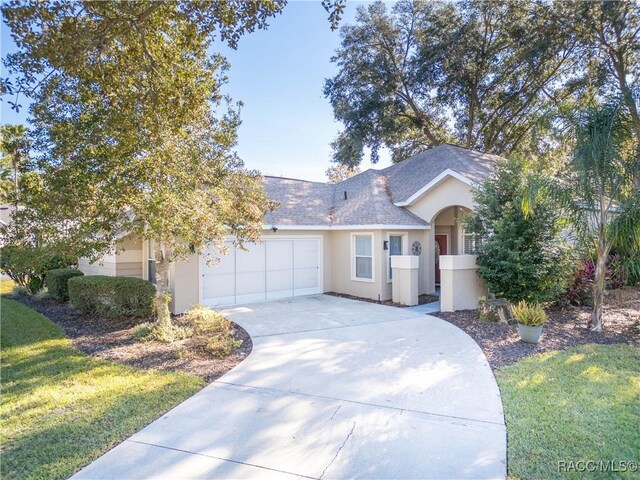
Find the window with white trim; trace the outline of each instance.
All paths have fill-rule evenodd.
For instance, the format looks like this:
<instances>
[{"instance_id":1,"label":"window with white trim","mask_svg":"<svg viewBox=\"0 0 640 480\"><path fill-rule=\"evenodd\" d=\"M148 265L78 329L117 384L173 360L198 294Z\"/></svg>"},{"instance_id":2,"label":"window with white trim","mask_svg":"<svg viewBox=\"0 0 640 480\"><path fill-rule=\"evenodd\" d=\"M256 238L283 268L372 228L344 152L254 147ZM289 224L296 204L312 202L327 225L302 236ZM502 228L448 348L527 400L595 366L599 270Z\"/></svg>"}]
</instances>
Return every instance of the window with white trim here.
<instances>
[{"instance_id":1,"label":"window with white trim","mask_svg":"<svg viewBox=\"0 0 640 480\"><path fill-rule=\"evenodd\" d=\"M477 249L480 243L480 239L479 235L474 233L468 232L465 229L463 232L463 254L477 254Z\"/></svg>"},{"instance_id":2,"label":"window with white trim","mask_svg":"<svg viewBox=\"0 0 640 480\"><path fill-rule=\"evenodd\" d=\"M354 256L355 254L354 262L355 266L354 271L354 275L356 279L371 280L373 279L373 235L354 235Z\"/></svg>"},{"instance_id":3,"label":"window with white trim","mask_svg":"<svg viewBox=\"0 0 640 480\"><path fill-rule=\"evenodd\" d=\"M389 283L392 279L391 257L395 255L403 255L403 235L397 235L393 234L389 235L388 246L388 279Z\"/></svg>"},{"instance_id":4,"label":"window with white trim","mask_svg":"<svg viewBox=\"0 0 640 480\"><path fill-rule=\"evenodd\" d=\"M147 280L151 282L154 285L156 285L156 271L155 248L155 243L152 239L148 241L147 270Z\"/></svg>"}]
</instances>

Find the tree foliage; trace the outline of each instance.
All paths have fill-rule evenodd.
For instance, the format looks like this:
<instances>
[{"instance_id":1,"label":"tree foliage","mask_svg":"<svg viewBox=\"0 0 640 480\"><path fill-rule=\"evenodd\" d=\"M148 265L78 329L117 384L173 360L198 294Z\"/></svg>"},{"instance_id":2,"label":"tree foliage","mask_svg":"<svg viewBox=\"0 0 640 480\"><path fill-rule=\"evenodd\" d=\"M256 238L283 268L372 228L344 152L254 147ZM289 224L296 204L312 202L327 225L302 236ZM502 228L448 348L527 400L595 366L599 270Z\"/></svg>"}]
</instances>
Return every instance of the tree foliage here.
<instances>
[{"instance_id":1,"label":"tree foliage","mask_svg":"<svg viewBox=\"0 0 640 480\"><path fill-rule=\"evenodd\" d=\"M238 107L221 94L227 66L224 58L207 53L215 34L234 46L242 33L266 26L267 19L281 10L285 2L188 1L146 2L11 2L2 9L19 51L5 59L11 73L18 78L13 88L28 93L35 99L30 111L37 168L21 192L24 207L15 218L14 236L38 234L38 242L62 243L73 253L96 256L112 247L124 233L154 240L158 285L157 307L160 323L170 322L167 307L169 265L212 244L224 253L224 236L233 233L238 244L259 239L263 216L270 207L256 172L246 170L233 151L239 119Z\"/></svg>"},{"instance_id":2,"label":"tree foliage","mask_svg":"<svg viewBox=\"0 0 640 480\"><path fill-rule=\"evenodd\" d=\"M583 248L586 255L595 257L595 274L593 284L593 310L589 324L590 328L599 331L603 328L602 318L607 267L607 260L614 246L622 244L632 255L640 249L640 195L634 181L638 174L638 141L632 134L633 120L623 100L610 103L590 105L578 111L568 119L575 145L568 170L561 176L539 179L540 183L529 189L531 196L552 196L559 200L571 221L579 243ZM525 211L530 211L529 202L525 198Z\"/></svg>"},{"instance_id":3,"label":"tree foliage","mask_svg":"<svg viewBox=\"0 0 640 480\"><path fill-rule=\"evenodd\" d=\"M350 167L343 164L337 163L333 163L325 172L329 183L338 183L347 179L361 172L358 167Z\"/></svg>"},{"instance_id":4,"label":"tree foliage","mask_svg":"<svg viewBox=\"0 0 640 480\"><path fill-rule=\"evenodd\" d=\"M541 175L522 158L515 157L497 165L494 173L474 194L474 200L477 206L474 216L467 221L467 229L479 235L481 240L478 247L478 273L486 282L491 293L515 303L522 300L529 302L545 302L557 300L565 291L569 277L570 257L566 243L562 237L563 220L557 204L552 197L540 195L535 199L535 207L528 212L523 211L522 205L528 191L528 185L536 182Z\"/></svg>"},{"instance_id":5,"label":"tree foliage","mask_svg":"<svg viewBox=\"0 0 640 480\"><path fill-rule=\"evenodd\" d=\"M0 127L0 149L1 155L0 164L0 203L11 203L15 205L18 202L19 180L20 175L26 171L28 167L28 150L29 146L26 133L26 128L22 125L17 125L5 124Z\"/></svg>"},{"instance_id":6,"label":"tree foliage","mask_svg":"<svg viewBox=\"0 0 640 480\"><path fill-rule=\"evenodd\" d=\"M371 147L373 163L381 146L389 148L395 162L444 142L453 142L467 147L504 155L517 151L543 149L554 143L559 111L596 95L623 94L628 108L637 114L638 50L640 43L640 8L636 2L545 2L536 0L501 2L466 1L454 3L403 0L391 7L381 2L359 7L355 24L342 27L342 43L333 60L338 66L338 74L325 82L324 93L333 106L335 117L345 125L334 144L334 160L352 166L362 161L364 147ZM540 142L540 136L550 136L549 142Z\"/></svg>"}]
</instances>

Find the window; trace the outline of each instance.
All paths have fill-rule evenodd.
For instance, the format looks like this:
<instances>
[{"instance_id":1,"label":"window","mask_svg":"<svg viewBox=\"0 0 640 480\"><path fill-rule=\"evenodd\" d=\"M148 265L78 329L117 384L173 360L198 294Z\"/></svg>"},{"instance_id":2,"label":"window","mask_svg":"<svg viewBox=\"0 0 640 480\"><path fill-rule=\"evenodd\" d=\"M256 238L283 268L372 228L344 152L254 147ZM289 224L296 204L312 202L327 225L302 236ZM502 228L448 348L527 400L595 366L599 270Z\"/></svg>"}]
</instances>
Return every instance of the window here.
<instances>
[{"instance_id":1,"label":"window","mask_svg":"<svg viewBox=\"0 0 640 480\"><path fill-rule=\"evenodd\" d=\"M478 234L467 232L466 229L463 233L463 254L476 254L480 242L480 238Z\"/></svg>"},{"instance_id":2,"label":"window","mask_svg":"<svg viewBox=\"0 0 640 480\"><path fill-rule=\"evenodd\" d=\"M147 272L147 279L154 285L156 285L156 272L155 249L155 242L149 239L148 244L148 249L147 261L148 265Z\"/></svg>"},{"instance_id":3,"label":"window","mask_svg":"<svg viewBox=\"0 0 640 480\"><path fill-rule=\"evenodd\" d=\"M388 270L389 273L388 277L388 281L391 281L392 279L391 256L396 255L403 255L403 235L389 235L389 249Z\"/></svg>"},{"instance_id":4,"label":"window","mask_svg":"<svg viewBox=\"0 0 640 480\"><path fill-rule=\"evenodd\" d=\"M369 234L365 235L354 235L354 270L354 275L355 279L369 280L373 280L373 235Z\"/></svg>"}]
</instances>

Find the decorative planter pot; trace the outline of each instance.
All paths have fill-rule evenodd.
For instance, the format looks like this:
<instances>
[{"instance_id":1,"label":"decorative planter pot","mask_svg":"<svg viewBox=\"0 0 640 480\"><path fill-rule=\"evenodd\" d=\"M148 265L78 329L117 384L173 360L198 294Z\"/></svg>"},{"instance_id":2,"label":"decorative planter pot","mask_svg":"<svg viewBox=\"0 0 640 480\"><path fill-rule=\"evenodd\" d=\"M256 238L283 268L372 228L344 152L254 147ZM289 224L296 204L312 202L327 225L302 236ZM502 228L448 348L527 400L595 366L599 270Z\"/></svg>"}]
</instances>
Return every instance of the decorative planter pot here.
<instances>
[{"instance_id":1,"label":"decorative planter pot","mask_svg":"<svg viewBox=\"0 0 640 480\"><path fill-rule=\"evenodd\" d=\"M538 342L542 333L543 325L535 326L531 326L523 325L518 323L517 327L522 341L526 343L530 343L534 344Z\"/></svg>"}]
</instances>

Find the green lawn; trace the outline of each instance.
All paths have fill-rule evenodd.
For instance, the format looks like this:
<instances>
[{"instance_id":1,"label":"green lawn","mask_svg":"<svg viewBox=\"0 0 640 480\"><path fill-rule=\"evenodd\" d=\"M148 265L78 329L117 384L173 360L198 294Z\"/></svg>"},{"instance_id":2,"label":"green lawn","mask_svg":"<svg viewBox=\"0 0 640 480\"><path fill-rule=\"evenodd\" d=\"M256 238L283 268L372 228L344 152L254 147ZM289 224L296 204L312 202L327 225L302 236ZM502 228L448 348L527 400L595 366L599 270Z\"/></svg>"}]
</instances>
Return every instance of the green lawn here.
<instances>
[{"instance_id":1,"label":"green lawn","mask_svg":"<svg viewBox=\"0 0 640 480\"><path fill-rule=\"evenodd\" d=\"M1 298L1 333L2 395L0 403L0 430L2 434L2 456L0 472L3 478L45 478L49 479L66 478L174 406L192 395L204 386L204 381L189 375L139 370L94 359L78 352L55 324L31 309L13 300Z\"/></svg>"},{"instance_id":2,"label":"green lawn","mask_svg":"<svg viewBox=\"0 0 640 480\"><path fill-rule=\"evenodd\" d=\"M504 405L508 436L508 477L516 479L583 478L640 478L640 471L614 472L566 471L573 469L605 469L606 465L579 462L611 461L614 468L622 471L622 466L616 462L640 462L640 350L628 345L587 345L581 347L538 355L500 369L496 373Z\"/></svg>"}]
</instances>

